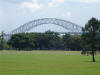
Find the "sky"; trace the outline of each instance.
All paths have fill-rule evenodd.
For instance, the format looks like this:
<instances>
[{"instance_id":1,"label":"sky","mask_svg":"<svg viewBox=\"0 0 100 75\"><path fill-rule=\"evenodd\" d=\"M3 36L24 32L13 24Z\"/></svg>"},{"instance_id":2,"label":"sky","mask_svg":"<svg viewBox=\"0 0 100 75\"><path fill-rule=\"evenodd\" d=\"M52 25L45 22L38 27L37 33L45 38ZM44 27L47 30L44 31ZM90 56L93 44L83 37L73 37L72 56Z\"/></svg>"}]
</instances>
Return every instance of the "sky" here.
<instances>
[{"instance_id":1,"label":"sky","mask_svg":"<svg viewBox=\"0 0 100 75\"><path fill-rule=\"evenodd\" d=\"M98 19L100 19L100 0L0 0L0 32L3 31L8 32L28 22L36 19L47 18L54 18L63 19L74 23L79 25L83 27L87 23L90 18L94 17ZM49 25L49 24L45 26L39 26L37 29L41 31L47 29L52 28L50 29L54 29L58 28L58 32L60 30L64 31L64 29L60 27L58 27L55 25ZM43 29L44 28L46 29Z\"/></svg>"}]
</instances>

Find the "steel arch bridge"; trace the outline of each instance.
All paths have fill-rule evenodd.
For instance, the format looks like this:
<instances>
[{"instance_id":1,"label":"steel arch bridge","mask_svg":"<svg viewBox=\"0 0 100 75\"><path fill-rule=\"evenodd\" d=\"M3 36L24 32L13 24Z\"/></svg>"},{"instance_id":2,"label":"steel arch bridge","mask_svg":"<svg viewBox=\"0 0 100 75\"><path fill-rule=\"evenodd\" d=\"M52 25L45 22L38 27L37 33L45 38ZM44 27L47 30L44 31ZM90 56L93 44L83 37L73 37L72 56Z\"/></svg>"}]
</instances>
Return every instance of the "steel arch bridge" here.
<instances>
[{"instance_id":1,"label":"steel arch bridge","mask_svg":"<svg viewBox=\"0 0 100 75\"><path fill-rule=\"evenodd\" d=\"M80 34L82 31L82 27L78 25L68 21L60 19L52 18L42 18L44 19L39 19L31 21L25 24L24 24L17 28L8 33L8 34L12 35L13 34L25 32L27 32L33 28L44 24L54 24L62 27L66 29L67 30L68 30L70 31L65 33L74 34Z\"/></svg>"}]
</instances>

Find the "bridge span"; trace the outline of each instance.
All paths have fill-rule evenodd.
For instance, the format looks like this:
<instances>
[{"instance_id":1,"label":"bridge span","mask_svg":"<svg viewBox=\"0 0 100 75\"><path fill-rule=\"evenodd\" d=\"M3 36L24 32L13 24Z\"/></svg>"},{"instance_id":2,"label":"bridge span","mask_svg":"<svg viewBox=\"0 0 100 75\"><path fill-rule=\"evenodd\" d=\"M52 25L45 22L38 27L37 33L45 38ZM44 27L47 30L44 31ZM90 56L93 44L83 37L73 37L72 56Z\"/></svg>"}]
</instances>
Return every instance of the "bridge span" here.
<instances>
[{"instance_id":1,"label":"bridge span","mask_svg":"<svg viewBox=\"0 0 100 75\"><path fill-rule=\"evenodd\" d=\"M26 33L32 29L33 29L38 26L46 24L52 24L57 25L64 28L65 29L69 31L70 32L59 32L57 33L63 34L67 33L68 34L82 34L82 27L76 24L69 21L60 19L52 18L45 18L41 19L37 19L26 23L22 25L19 25L21 26L5 34L5 37L10 36L13 34L20 33L24 33L22 32ZM55 29L56 29L56 28L55 27Z\"/></svg>"}]
</instances>

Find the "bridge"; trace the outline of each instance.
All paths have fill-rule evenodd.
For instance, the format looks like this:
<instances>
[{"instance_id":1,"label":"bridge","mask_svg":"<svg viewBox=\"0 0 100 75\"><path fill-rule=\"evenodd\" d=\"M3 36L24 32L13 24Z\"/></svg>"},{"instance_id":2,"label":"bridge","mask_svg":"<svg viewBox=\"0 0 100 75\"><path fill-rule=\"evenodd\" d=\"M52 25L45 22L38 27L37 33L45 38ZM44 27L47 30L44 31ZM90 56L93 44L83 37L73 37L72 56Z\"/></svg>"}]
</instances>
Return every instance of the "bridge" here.
<instances>
[{"instance_id":1,"label":"bridge","mask_svg":"<svg viewBox=\"0 0 100 75\"><path fill-rule=\"evenodd\" d=\"M26 33L32 29L38 26L46 24L54 24L64 28L65 29L70 31L68 32L58 32L61 34L67 33L70 34L81 34L82 32L82 27L76 24L69 21L64 20L60 19L52 18L42 18L44 19L40 19L34 20L24 24L17 28L13 30L12 31L5 34L5 37L10 36L13 34L25 32L23 33Z\"/></svg>"}]
</instances>

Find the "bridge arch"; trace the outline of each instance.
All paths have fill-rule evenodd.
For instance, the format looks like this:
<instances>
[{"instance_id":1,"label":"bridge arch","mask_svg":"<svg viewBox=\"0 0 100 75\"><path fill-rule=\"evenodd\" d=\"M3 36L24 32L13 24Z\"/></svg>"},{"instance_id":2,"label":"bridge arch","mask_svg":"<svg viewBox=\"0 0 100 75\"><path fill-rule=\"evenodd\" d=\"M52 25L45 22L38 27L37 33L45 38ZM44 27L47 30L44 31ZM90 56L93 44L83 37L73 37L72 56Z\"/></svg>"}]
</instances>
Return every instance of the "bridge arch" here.
<instances>
[{"instance_id":1,"label":"bridge arch","mask_svg":"<svg viewBox=\"0 0 100 75\"><path fill-rule=\"evenodd\" d=\"M34 20L22 25L19 27L11 31L9 34L14 34L23 32L27 32L33 28L44 24L54 24L62 27L65 28L65 29L70 31L71 32L77 32L75 33L81 32L82 27L78 25L68 21L54 18L42 18L44 19L40 19Z\"/></svg>"}]
</instances>

